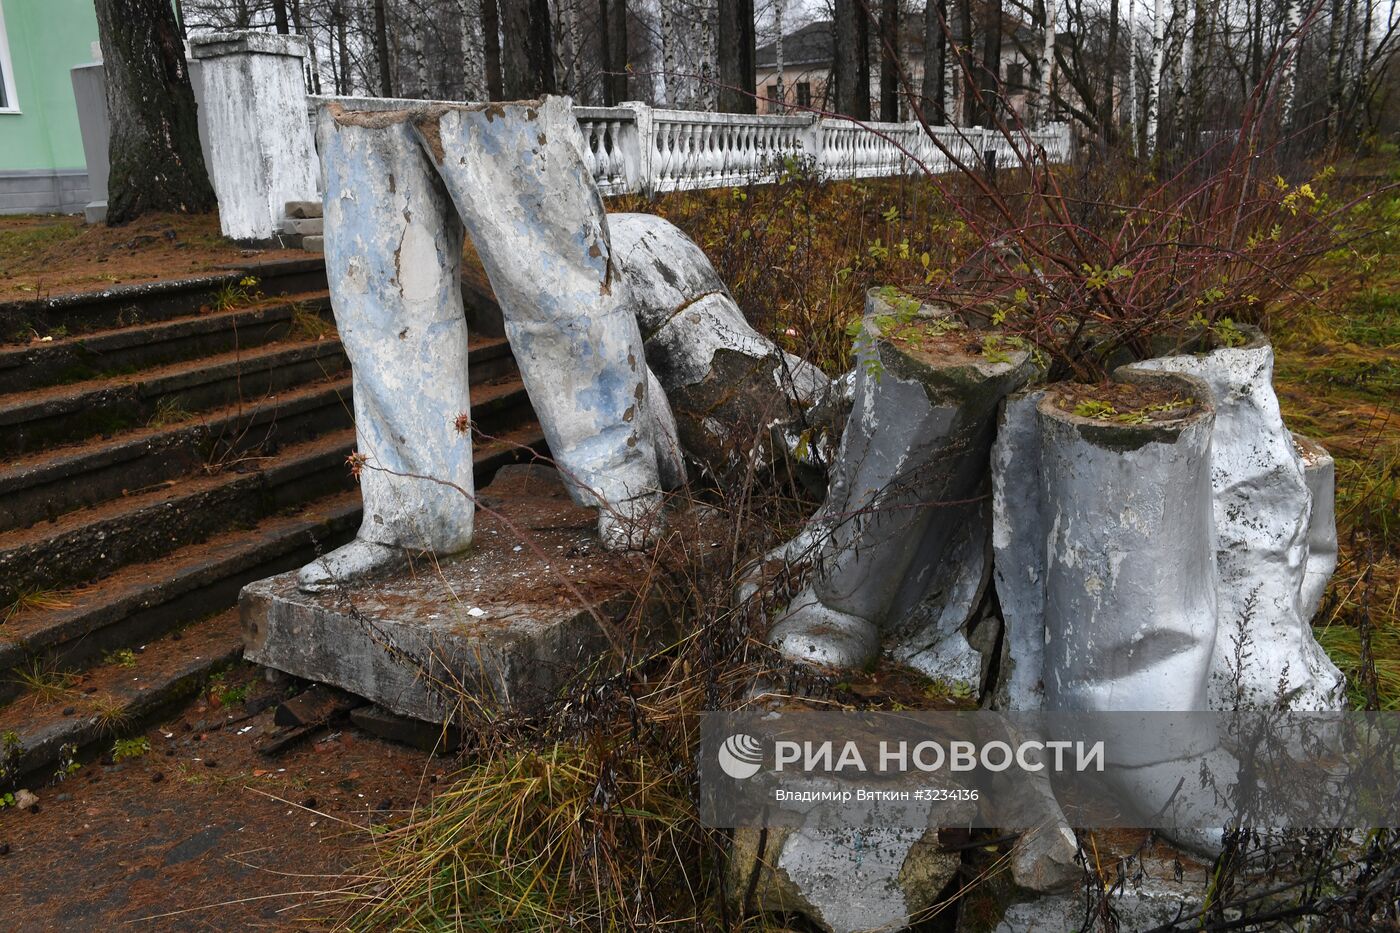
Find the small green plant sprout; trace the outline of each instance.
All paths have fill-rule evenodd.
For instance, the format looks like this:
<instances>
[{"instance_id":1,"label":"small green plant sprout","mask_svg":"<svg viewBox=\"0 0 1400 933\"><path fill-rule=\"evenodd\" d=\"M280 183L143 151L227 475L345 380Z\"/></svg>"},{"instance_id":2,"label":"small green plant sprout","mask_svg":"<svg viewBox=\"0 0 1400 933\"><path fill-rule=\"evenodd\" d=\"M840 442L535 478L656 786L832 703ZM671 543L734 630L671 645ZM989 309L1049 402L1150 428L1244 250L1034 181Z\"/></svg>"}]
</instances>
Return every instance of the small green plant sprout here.
<instances>
[{"instance_id":1,"label":"small green plant sprout","mask_svg":"<svg viewBox=\"0 0 1400 933\"><path fill-rule=\"evenodd\" d=\"M982 356L990 363L1011 363L1011 358L1007 350L1012 346L1004 336L993 334L989 334L983 337L981 352Z\"/></svg>"},{"instance_id":2,"label":"small green plant sprout","mask_svg":"<svg viewBox=\"0 0 1400 933\"><path fill-rule=\"evenodd\" d=\"M1107 419L1115 416L1119 413L1116 408L1108 403L1097 400L1080 400L1075 406L1072 412L1076 417L1092 419Z\"/></svg>"},{"instance_id":3,"label":"small green plant sprout","mask_svg":"<svg viewBox=\"0 0 1400 933\"><path fill-rule=\"evenodd\" d=\"M227 706L236 705L245 702L251 686L247 683L235 686L230 686L225 683L226 674L221 672L211 677L209 683L209 693L220 705Z\"/></svg>"},{"instance_id":4,"label":"small green plant sprout","mask_svg":"<svg viewBox=\"0 0 1400 933\"><path fill-rule=\"evenodd\" d=\"M126 648L122 648L106 653L103 659L106 664L114 665L126 668L134 667L137 663L137 655L132 649Z\"/></svg>"},{"instance_id":5,"label":"small green plant sprout","mask_svg":"<svg viewBox=\"0 0 1400 933\"><path fill-rule=\"evenodd\" d=\"M225 311L262 300L263 296L258 288L259 280L256 276L245 275L236 282L226 283L220 287L213 298L212 305L215 311Z\"/></svg>"},{"instance_id":6,"label":"small green plant sprout","mask_svg":"<svg viewBox=\"0 0 1400 933\"><path fill-rule=\"evenodd\" d=\"M1231 348L1242 346L1247 342L1247 338L1233 319L1226 317L1211 320L1198 310L1191 319L1190 326L1208 335L1212 343L1219 347ZM1208 301L1198 300L1198 304L1212 303L1220 298L1211 296L1220 289L1210 289L1207 294Z\"/></svg>"},{"instance_id":7,"label":"small green plant sprout","mask_svg":"<svg viewBox=\"0 0 1400 933\"><path fill-rule=\"evenodd\" d=\"M293 339L310 340L317 340L334 337L337 333L334 325L321 316L317 311L300 302L294 302L291 307L289 334Z\"/></svg>"},{"instance_id":8,"label":"small green plant sprout","mask_svg":"<svg viewBox=\"0 0 1400 933\"><path fill-rule=\"evenodd\" d=\"M0 794L0 810L14 807L16 803L15 795L11 792Z\"/></svg>"},{"instance_id":9,"label":"small green plant sprout","mask_svg":"<svg viewBox=\"0 0 1400 933\"><path fill-rule=\"evenodd\" d=\"M60 746L57 766L54 776L54 782L60 783L80 770L82 765L77 761L78 746L73 743L65 743Z\"/></svg>"},{"instance_id":10,"label":"small green plant sprout","mask_svg":"<svg viewBox=\"0 0 1400 933\"><path fill-rule=\"evenodd\" d=\"M1122 265L1118 265L1105 269L1097 264L1091 265L1086 263L1080 266L1085 277L1085 285L1090 291L1104 289L1113 282L1132 277L1133 273L1132 269Z\"/></svg>"},{"instance_id":11,"label":"small green plant sprout","mask_svg":"<svg viewBox=\"0 0 1400 933\"><path fill-rule=\"evenodd\" d=\"M191 419L194 415L184 408L179 398L175 397L166 397L157 402L156 410L149 419L146 426L150 428L162 428L182 423Z\"/></svg>"},{"instance_id":12,"label":"small green plant sprout","mask_svg":"<svg viewBox=\"0 0 1400 933\"><path fill-rule=\"evenodd\" d=\"M115 741L112 752L112 760L116 762L143 757L150 751L150 745L147 739L142 737L119 739Z\"/></svg>"}]
</instances>

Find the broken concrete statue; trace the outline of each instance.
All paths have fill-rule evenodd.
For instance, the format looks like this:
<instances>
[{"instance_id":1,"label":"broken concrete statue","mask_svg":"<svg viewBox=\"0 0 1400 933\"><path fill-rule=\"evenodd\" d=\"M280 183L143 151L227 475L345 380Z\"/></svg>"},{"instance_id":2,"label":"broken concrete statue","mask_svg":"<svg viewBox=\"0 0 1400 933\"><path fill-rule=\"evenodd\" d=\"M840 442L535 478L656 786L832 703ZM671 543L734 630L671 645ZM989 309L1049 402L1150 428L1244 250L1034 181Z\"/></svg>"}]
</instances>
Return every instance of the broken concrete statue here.
<instances>
[{"instance_id":1,"label":"broken concrete statue","mask_svg":"<svg viewBox=\"0 0 1400 933\"><path fill-rule=\"evenodd\" d=\"M705 469L719 477L746 467L754 456L764 457L770 433L793 455L821 450L821 434L832 426L810 422L808 412L830 391L830 381L817 367L785 351L752 328L702 250L673 224L654 215L622 213L608 217L613 249L630 289L648 360L675 412L680 440L685 450Z\"/></svg>"},{"instance_id":2,"label":"broken concrete statue","mask_svg":"<svg viewBox=\"0 0 1400 933\"><path fill-rule=\"evenodd\" d=\"M927 305L888 289L871 290L858 342L854 398L824 504L782 556L790 563L810 561L810 582L771 628L770 641L790 659L834 667L859 667L877 655L882 645L896 658L935 678L978 688L983 662L965 638L964 628L978 606L988 577L986 516L979 492L985 487L996 412L1002 398L1024 385L1037 371L1029 349L972 329L945 308Z\"/></svg>"},{"instance_id":3,"label":"broken concrete statue","mask_svg":"<svg viewBox=\"0 0 1400 933\"><path fill-rule=\"evenodd\" d=\"M326 262L335 318L352 365L364 519L357 540L302 569L301 586L314 589L401 561L406 550L460 551L472 540L473 511L466 327L459 292L462 228L470 235L501 306L508 338L547 440L577 502L599 508L599 534L609 548L644 547L657 533L663 471L678 480L673 424L653 390L626 283L617 272L600 195L582 159L579 131L566 97L544 101L386 111L348 111L331 101L318 112L317 141L324 177Z\"/></svg>"},{"instance_id":4,"label":"broken concrete statue","mask_svg":"<svg viewBox=\"0 0 1400 933\"><path fill-rule=\"evenodd\" d=\"M1217 415L1211 451L1212 496L1217 545L1217 594L1220 630L1212 662L1211 707L1224 710L1284 704L1295 710L1340 709L1344 704L1343 677L1315 640L1310 622L1335 563L1335 527L1331 512L1330 459L1317 447L1311 480L1295 439L1284 424L1273 385L1273 350L1267 339L1256 328L1243 326L1246 344L1198 354L1181 354L1144 361L1139 368L1194 374L1207 384ZM1314 522L1317 526L1317 560L1312 558ZM1313 484L1325 502L1314 507Z\"/></svg>"}]
</instances>

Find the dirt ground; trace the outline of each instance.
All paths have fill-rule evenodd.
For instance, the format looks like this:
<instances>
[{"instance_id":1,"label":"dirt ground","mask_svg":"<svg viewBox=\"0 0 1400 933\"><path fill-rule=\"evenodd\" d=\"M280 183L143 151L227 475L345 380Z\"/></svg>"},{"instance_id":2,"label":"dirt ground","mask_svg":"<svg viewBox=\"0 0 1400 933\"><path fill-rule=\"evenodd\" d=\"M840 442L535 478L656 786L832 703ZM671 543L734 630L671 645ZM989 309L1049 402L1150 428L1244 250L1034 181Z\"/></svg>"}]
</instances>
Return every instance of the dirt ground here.
<instances>
[{"instance_id":1,"label":"dirt ground","mask_svg":"<svg viewBox=\"0 0 1400 933\"><path fill-rule=\"evenodd\" d=\"M330 926L341 909L317 896L341 886L370 839L369 826L396 819L427 799L452 768L451 761L381 740L345 724L331 726L276 758L260 754L255 747L272 731L275 703L288 689L269 684L255 666L241 663L210 693L143 735L151 750L142 756L115 763L110 758L87 763L61 783L37 788L38 810L0 810L0 929L18 931L99 930L128 925L141 930L258 930L321 929Z\"/></svg>"},{"instance_id":2,"label":"dirt ground","mask_svg":"<svg viewBox=\"0 0 1400 933\"><path fill-rule=\"evenodd\" d=\"M72 292L100 290L115 284L128 284L214 273L245 261L298 258L310 255L300 250L249 250L221 237L217 215L151 214L119 228L85 224L81 215L24 215L0 217L0 301L46 297Z\"/></svg>"}]
</instances>

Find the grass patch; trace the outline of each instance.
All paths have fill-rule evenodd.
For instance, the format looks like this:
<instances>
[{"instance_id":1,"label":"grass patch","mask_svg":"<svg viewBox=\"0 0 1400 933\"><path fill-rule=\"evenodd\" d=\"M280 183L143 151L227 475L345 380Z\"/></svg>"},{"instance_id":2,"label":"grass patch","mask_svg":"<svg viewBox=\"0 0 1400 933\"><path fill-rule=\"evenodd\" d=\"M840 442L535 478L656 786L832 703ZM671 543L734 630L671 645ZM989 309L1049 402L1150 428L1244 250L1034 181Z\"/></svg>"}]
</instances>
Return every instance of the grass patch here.
<instances>
[{"instance_id":1,"label":"grass patch","mask_svg":"<svg viewBox=\"0 0 1400 933\"><path fill-rule=\"evenodd\" d=\"M355 930L440 930L632 929L638 920L656 913L656 899L666 891L691 892L699 885L698 874L693 807L683 782L670 769L650 769L646 761L601 761L593 748L564 742L536 750L505 750L471 767L409 824L383 831L375 842L376 857L357 893L359 908L349 925ZM664 866L673 877L658 877L650 873ZM648 857L665 851L669 858Z\"/></svg>"},{"instance_id":2,"label":"grass patch","mask_svg":"<svg viewBox=\"0 0 1400 933\"><path fill-rule=\"evenodd\" d=\"M4 608L0 616L0 625L6 624L28 613L69 609L75 604L58 592L53 590L39 587L31 587L20 591Z\"/></svg>"}]
</instances>

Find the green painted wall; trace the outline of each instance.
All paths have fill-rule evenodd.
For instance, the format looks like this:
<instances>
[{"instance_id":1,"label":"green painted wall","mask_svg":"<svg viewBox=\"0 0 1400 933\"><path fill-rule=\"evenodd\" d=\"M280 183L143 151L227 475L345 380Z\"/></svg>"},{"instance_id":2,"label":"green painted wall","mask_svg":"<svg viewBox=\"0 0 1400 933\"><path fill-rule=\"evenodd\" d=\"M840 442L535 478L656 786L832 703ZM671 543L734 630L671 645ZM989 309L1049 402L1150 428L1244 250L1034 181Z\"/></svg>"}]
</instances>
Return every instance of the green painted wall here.
<instances>
[{"instance_id":1,"label":"green painted wall","mask_svg":"<svg viewBox=\"0 0 1400 933\"><path fill-rule=\"evenodd\" d=\"M99 38L93 0L1 0L20 113L0 113L0 172L39 169L84 169L85 162L69 71L70 67L92 61L91 44Z\"/></svg>"}]
</instances>

